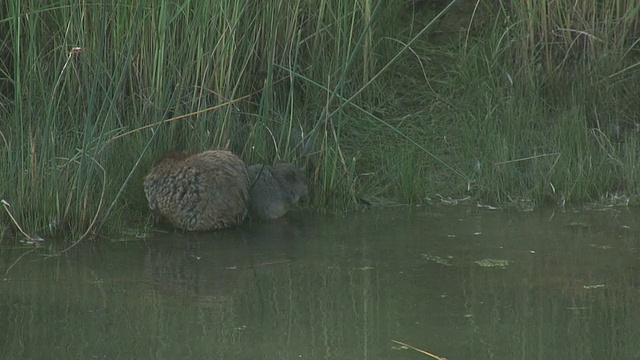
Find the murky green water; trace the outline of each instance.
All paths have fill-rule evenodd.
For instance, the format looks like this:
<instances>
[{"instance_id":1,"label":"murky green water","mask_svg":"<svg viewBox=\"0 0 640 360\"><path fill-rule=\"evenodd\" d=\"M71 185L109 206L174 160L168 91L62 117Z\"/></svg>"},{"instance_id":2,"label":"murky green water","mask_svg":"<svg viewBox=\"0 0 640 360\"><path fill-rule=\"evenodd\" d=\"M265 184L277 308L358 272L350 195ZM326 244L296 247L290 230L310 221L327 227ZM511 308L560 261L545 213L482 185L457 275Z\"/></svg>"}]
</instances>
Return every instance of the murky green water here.
<instances>
[{"instance_id":1,"label":"murky green water","mask_svg":"<svg viewBox=\"0 0 640 360\"><path fill-rule=\"evenodd\" d=\"M625 208L600 211L563 212L558 209L531 213L512 213L467 207L429 207L373 210L341 216L288 214L286 220L248 225L235 230L203 234L173 234L124 242L98 241L62 258L24 257L0 284L0 359L12 359L432 359L426 355L402 347L391 340L403 342L449 359L640 359L640 213ZM25 250L0 252L1 273Z\"/></svg>"}]
</instances>

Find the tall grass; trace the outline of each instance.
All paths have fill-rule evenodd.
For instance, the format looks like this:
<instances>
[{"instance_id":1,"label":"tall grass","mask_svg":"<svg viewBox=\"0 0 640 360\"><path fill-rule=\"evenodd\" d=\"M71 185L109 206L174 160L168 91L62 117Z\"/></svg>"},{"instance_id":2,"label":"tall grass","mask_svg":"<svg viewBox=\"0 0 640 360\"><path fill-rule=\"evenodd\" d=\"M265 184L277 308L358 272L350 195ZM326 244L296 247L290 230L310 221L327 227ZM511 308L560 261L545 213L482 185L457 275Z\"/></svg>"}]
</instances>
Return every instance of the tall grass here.
<instances>
[{"instance_id":1,"label":"tall grass","mask_svg":"<svg viewBox=\"0 0 640 360\"><path fill-rule=\"evenodd\" d=\"M398 75L387 82L388 99L392 101L375 111L384 114L384 120L393 130L377 127L378 131L357 138L354 145L364 143L370 154L362 172L376 174L379 184L366 184L367 188L383 188L387 190L374 196L416 201L439 196L465 198L497 204L508 202L533 204L593 200L613 193L634 199L638 189L638 132L640 76L639 5L634 1L603 2L594 0L585 2L563 1L518 2L498 1L495 6L475 1L460 2L461 9L440 23L437 30L455 28L446 22L466 25L460 32L432 32L432 41L420 41L412 44L411 51L396 64L391 72ZM415 30L410 27L397 39L406 44L414 38ZM415 22L423 22L433 15L426 10L414 15ZM383 151L379 151L379 139L389 139ZM407 175L407 171L418 175L418 181ZM343 139L343 145L351 145L351 139ZM397 130L407 137L396 136Z\"/></svg>"},{"instance_id":2,"label":"tall grass","mask_svg":"<svg viewBox=\"0 0 640 360\"><path fill-rule=\"evenodd\" d=\"M377 60L373 51L374 9L383 7L381 1L324 0L319 2L274 0L261 2L229 0L208 3L191 1L127 2L26 1L8 0L0 22L3 33L1 59L3 106L0 113L3 143L0 193L7 203L2 223L19 222L27 234L75 236L97 232L101 227L117 226L130 215L142 218L146 207L140 184L144 173L159 154L168 150L198 151L207 148L230 148L249 162L271 162L282 159L305 163L309 157L307 172L317 184L314 202L323 204L329 196L348 198L349 184L350 160L339 150L339 126L326 120L342 100L337 94L356 92L372 76ZM330 121L343 121L337 113Z\"/></svg>"},{"instance_id":3,"label":"tall grass","mask_svg":"<svg viewBox=\"0 0 640 360\"><path fill-rule=\"evenodd\" d=\"M500 3L502 11L498 16L491 35L483 41L468 45L459 66L461 78L470 80L467 88L482 89L482 94L463 94L468 112L481 123L476 129L476 134L485 132L487 141L476 141L476 147L462 150L465 154L474 154L482 158L484 174L478 178L485 181L479 188L482 197L502 201L514 196L558 201L596 199L607 192L619 192L629 195L635 192L638 171L628 154L638 143L636 128L639 108L631 104L638 104L639 70L640 4L634 1L578 1L505 2Z\"/></svg>"},{"instance_id":4,"label":"tall grass","mask_svg":"<svg viewBox=\"0 0 640 360\"><path fill-rule=\"evenodd\" d=\"M8 204L0 217L3 225L18 222L27 235L78 237L123 226L124 218L144 222L147 207L141 187L142 176L161 153L170 150L198 151L208 148L230 148L248 163L287 160L304 164L312 185L313 207L346 207L363 202L420 202L431 196L471 196L481 201L502 202L517 198L560 201L589 199L607 191L637 192L636 120L638 116L638 63L639 5L634 0L602 1L477 2L460 0L452 6L412 11L411 2L389 2L374 0L292 0L199 2L186 0L86 2L66 0L30 1L7 0L0 7L0 195ZM459 33L440 33L448 20L458 17L466 27ZM450 17L440 15L454 9Z\"/></svg>"}]
</instances>

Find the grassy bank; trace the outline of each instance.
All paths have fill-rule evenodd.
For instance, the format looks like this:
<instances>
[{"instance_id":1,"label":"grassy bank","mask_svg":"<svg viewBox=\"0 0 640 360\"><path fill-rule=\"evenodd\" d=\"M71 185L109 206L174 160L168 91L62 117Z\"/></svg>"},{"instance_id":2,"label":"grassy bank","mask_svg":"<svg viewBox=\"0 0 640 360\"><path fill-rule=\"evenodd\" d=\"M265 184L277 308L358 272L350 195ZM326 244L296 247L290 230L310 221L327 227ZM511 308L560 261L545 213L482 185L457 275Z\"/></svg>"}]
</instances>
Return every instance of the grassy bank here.
<instances>
[{"instance_id":1,"label":"grassy bank","mask_svg":"<svg viewBox=\"0 0 640 360\"><path fill-rule=\"evenodd\" d=\"M551 201L560 203L598 199L607 193L637 194L638 122L640 79L639 35L640 31L640 8L636 1L602 2L595 1L578 4L558 2L538 2L529 8L517 2L504 2L488 16L478 9L476 21L483 22L476 30L484 35L471 38L464 31L457 46L435 50L427 44L416 52L426 54L424 64L437 66L426 71L433 86L425 118L430 119L434 128L432 149L448 149L435 154L450 164L455 164L469 179L470 194L482 201L500 203L523 199L538 203ZM432 189L441 189L448 184L460 184L449 171L444 181L433 185ZM438 57L441 61L426 61Z\"/></svg>"},{"instance_id":2,"label":"grassy bank","mask_svg":"<svg viewBox=\"0 0 640 360\"><path fill-rule=\"evenodd\" d=\"M65 0L37 2L8 0L0 12L0 136L0 194L7 204L0 219L3 225L18 222L28 235L76 237L121 227L125 218L144 222L148 215L140 181L157 156L168 150L197 151L208 148L230 148L248 163L287 160L304 164L311 183L313 208L343 209L364 203L423 202L426 198L470 196L485 203L596 200L608 192L637 195L638 123L640 116L639 8L635 1L566 3L541 1L529 8L517 2L500 1L487 4L461 0L446 10L423 1L387 2L374 0L268 1L231 0L208 3L189 1L79 3Z\"/></svg>"}]
</instances>

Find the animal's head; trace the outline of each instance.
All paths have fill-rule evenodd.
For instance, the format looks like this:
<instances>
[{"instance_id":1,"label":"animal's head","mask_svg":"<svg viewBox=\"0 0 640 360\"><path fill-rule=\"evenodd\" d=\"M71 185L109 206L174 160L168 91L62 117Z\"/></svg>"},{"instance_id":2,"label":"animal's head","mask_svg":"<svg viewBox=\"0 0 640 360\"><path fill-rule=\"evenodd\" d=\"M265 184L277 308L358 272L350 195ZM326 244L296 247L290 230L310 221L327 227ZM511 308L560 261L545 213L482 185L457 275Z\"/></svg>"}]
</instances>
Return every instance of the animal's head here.
<instances>
[{"instance_id":1,"label":"animal's head","mask_svg":"<svg viewBox=\"0 0 640 360\"><path fill-rule=\"evenodd\" d=\"M272 172L275 177L279 179L292 204L298 202L299 200L306 201L308 200L308 190L307 181L302 170L299 166L289 163L281 163L273 166Z\"/></svg>"}]
</instances>

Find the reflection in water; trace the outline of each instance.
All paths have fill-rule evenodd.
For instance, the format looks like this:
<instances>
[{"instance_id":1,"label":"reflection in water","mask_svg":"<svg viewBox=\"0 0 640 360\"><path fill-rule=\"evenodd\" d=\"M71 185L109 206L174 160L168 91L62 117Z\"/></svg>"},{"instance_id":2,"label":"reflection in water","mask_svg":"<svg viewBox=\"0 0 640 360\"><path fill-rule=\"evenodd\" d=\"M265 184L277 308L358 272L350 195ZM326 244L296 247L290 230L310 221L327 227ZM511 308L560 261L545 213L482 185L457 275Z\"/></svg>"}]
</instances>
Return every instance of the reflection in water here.
<instances>
[{"instance_id":1,"label":"reflection in water","mask_svg":"<svg viewBox=\"0 0 640 360\"><path fill-rule=\"evenodd\" d=\"M377 209L343 216L287 214L287 218L271 222L247 224L237 229L201 234L175 233L139 241L106 243L98 250L87 247L63 258L25 257L0 284L1 359L101 358L214 359L428 359L426 355L402 348L390 340L401 341L451 359L635 359L640 352L638 323L640 319L640 235L634 221L638 216L625 209L608 211L512 213L461 207ZM7 268L21 252L6 250L0 251L0 272Z\"/></svg>"}]
</instances>

